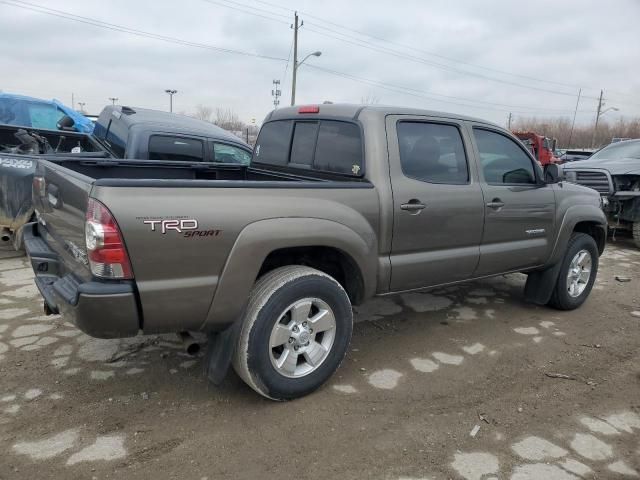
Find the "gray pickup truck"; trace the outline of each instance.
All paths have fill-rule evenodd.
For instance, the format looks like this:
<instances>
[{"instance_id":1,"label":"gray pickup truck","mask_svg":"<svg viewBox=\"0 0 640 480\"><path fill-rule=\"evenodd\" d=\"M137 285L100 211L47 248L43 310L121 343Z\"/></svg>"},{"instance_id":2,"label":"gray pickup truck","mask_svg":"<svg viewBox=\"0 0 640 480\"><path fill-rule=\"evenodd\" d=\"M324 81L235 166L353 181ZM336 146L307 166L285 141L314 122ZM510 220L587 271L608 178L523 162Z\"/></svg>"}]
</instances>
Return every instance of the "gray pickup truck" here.
<instances>
[{"instance_id":1,"label":"gray pickup truck","mask_svg":"<svg viewBox=\"0 0 640 480\"><path fill-rule=\"evenodd\" d=\"M501 127L476 119L415 109L349 105L321 105L278 109L268 115L261 129L250 166L210 165L195 167L124 165L107 161L88 165L76 160L39 161L33 191L38 221L25 228L25 244L48 312L61 312L89 335L108 338L168 332L201 331L210 335L206 374L214 383L220 381L231 363L248 385L267 398L282 400L303 396L317 388L336 371L348 348L352 331L352 307L371 297L453 284L511 272L528 273L525 296L529 301L568 310L579 307L591 292L606 239L606 219L600 207L600 196L591 189L559 181L560 167L553 165L544 171L518 139Z\"/></svg>"}]
</instances>

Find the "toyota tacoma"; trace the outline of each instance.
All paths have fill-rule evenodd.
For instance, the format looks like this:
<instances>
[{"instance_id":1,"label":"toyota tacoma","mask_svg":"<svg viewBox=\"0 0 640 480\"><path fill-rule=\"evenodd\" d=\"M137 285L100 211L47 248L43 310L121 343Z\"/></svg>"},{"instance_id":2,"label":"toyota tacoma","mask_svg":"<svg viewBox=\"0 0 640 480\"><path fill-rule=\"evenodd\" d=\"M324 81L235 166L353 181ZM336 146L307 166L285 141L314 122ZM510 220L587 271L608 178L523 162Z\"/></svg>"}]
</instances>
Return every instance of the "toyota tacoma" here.
<instances>
[{"instance_id":1,"label":"toyota tacoma","mask_svg":"<svg viewBox=\"0 0 640 480\"><path fill-rule=\"evenodd\" d=\"M61 313L89 335L105 338L172 332L202 331L209 335L207 375L215 383L222 379L230 364L250 387L267 398L283 400L304 396L319 387L335 372L345 355L352 335L352 307L372 297L425 289L513 272L528 273L524 296L532 302L565 310L578 308L591 292L606 239L606 220L596 191L560 181L561 166L549 165L544 171L523 144L507 130L478 119L415 109L332 104L283 108L268 114L259 134L250 165L192 166L122 164L108 160L88 164L73 158L39 162L32 190L38 219L25 229L25 245L48 313Z\"/></svg>"}]
</instances>

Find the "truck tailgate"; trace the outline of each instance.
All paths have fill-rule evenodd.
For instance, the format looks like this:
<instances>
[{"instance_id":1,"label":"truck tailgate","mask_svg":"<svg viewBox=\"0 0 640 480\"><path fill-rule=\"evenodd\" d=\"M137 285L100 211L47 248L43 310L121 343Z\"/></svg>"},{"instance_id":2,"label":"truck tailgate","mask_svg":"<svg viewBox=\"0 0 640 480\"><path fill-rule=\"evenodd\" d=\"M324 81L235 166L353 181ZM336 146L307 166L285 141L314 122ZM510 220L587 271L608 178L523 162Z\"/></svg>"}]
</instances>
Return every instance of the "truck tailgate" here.
<instances>
[{"instance_id":1,"label":"truck tailgate","mask_svg":"<svg viewBox=\"0 0 640 480\"><path fill-rule=\"evenodd\" d=\"M86 254L84 227L89 194L93 179L60 166L52 162L40 161L35 173L33 195L34 207L38 218L39 226L38 233L48 245L61 259L66 269L73 273L81 279L90 280L91 276Z\"/></svg>"}]
</instances>

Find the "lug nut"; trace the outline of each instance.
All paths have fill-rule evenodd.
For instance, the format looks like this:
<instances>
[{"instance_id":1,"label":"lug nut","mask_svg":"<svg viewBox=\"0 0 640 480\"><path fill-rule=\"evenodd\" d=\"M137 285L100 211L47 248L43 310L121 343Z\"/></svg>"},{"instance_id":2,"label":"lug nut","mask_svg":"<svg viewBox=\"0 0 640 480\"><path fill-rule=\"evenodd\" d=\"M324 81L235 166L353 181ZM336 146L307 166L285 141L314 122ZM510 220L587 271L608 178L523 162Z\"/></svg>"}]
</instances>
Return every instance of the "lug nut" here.
<instances>
[{"instance_id":1,"label":"lug nut","mask_svg":"<svg viewBox=\"0 0 640 480\"><path fill-rule=\"evenodd\" d=\"M305 346L309 346L310 342L308 340L305 344Z\"/></svg>"},{"instance_id":2,"label":"lug nut","mask_svg":"<svg viewBox=\"0 0 640 480\"><path fill-rule=\"evenodd\" d=\"M297 344L295 347L294 345L294 350L297 351L299 350L299 346Z\"/></svg>"},{"instance_id":3,"label":"lug nut","mask_svg":"<svg viewBox=\"0 0 640 480\"><path fill-rule=\"evenodd\" d=\"M299 330L298 326L296 325L294 325L293 329L294 330L292 331L297 333Z\"/></svg>"},{"instance_id":4,"label":"lug nut","mask_svg":"<svg viewBox=\"0 0 640 480\"><path fill-rule=\"evenodd\" d=\"M288 340L288 344L289 342L290 344L294 342L294 338L292 337L291 336Z\"/></svg>"},{"instance_id":5,"label":"lug nut","mask_svg":"<svg viewBox=\"0 0 640 480\"><path fill-rule=\"evenodd\" d=\"M310 334L313 333L313 329L310 328L309 331Z\"/></svg>"},{"instance_id":6,"label":"lug nut","mask_svg":"<svg viewBox=\"0 0 640 480\"><path fill-rule=\"evenodd\" d=\"M307 322L306 321L302 323L303 328L304 327L307 327Z\"/></svg>"}]
</instances>

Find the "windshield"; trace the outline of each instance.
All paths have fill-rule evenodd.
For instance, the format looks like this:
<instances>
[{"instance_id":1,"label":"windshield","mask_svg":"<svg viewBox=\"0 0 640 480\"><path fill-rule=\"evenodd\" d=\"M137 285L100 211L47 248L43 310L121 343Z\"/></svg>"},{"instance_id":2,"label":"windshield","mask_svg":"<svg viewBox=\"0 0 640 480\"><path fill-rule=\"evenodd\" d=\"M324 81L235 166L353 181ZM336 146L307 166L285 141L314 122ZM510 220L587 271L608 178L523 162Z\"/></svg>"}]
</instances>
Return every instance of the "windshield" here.
<instances>
[{"instance_id":1,"label":"windshield","mask_svg":"<svg viewBox=\"0 0 640 480\"><path fill-rule=\"evenodd\" d=\"M623 142L612 144L604 148L590 157L590 159L603 161L614 160L625 158L640 158L640 141L634 141L632 142Z\"/></svg>"}]
</instances>

